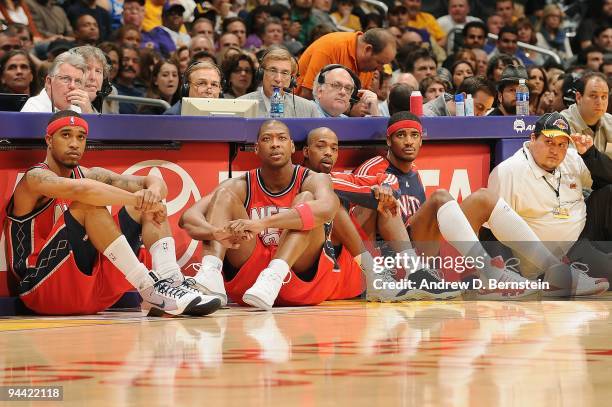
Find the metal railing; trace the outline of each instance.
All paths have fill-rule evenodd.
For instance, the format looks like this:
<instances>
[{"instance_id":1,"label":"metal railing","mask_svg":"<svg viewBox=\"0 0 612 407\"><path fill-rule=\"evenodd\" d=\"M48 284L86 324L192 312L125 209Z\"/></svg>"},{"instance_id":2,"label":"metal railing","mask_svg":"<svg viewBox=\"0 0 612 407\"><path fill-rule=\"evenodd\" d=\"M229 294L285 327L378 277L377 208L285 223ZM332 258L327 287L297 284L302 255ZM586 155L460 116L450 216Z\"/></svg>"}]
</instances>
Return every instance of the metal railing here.
<instances>
[{"instance_id":1,"label":"metal railing","mask_svg":"<svg viewBox=\"0 0 612 407\"><path fill-rule=\"evenodd\" d=\"M388 6L383 2L376 0L362 0L362 2L366 3L379 8L383 10L385 14L385 16L388 12Z\"/></svg>"},{"instance_id":2,"label":"metal railing","mask_svg":"<svg viewBox=\"0 0 612 407\"><path fill-rule=\"evenodd\" d=\"M527 49L533 51L551 56L558 64L563 65L562 61L558 54L553 51L526 43L518 41L517 45L521 48ZM498 35L490 33L488 33L488 38L496 40L498 39Z\"/></svg>"},{"instance_id":3,"label":"metal railing","mask_svg":"<svg viewBox=\"0 0 612 407\"><path fill-rule=\"evenodd\" d=\"M140 97L121 95L109 95L104 99L107 100L144 105L163 107L166 110L170 108L170 104L163 100L150 98Z\"/></svg>"}]
</instances>

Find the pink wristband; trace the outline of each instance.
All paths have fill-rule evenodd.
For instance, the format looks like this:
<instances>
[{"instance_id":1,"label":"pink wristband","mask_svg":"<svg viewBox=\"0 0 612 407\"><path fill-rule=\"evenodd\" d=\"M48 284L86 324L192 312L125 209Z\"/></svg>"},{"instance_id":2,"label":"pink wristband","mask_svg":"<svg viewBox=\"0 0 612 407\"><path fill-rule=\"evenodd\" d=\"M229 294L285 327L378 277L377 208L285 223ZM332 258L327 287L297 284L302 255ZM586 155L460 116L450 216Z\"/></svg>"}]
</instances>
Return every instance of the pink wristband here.
<instances>
[{"instance_id":1,"label":"pink wristband","mask_svg":"<svg viewBox=\"0 0 612 407\"><path fill-rule=\"evenodd\" d=\"M301 203L293 207L298 213L301 219L303 225L301 230L310 230L314 228L314 216L312 210L308 204L305 203Z\"/></svg>"}]
</instances>

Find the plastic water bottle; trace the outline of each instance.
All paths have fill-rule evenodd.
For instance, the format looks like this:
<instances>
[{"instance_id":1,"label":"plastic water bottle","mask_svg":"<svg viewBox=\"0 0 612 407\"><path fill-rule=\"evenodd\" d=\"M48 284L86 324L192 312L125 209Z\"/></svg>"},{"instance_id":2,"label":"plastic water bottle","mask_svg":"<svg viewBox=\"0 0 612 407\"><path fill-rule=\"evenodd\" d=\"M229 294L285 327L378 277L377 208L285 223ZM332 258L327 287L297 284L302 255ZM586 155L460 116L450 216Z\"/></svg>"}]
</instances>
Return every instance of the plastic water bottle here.
<instances>
[{"instance_id":1,"label":"plastic water bottle","mask_svg":"<svg viewBox=\"0 0 612 407\"><path fill-rule=\"evenodd\" d=\"M525 79L520 79L518 87L516 89L516 114L519 116L524 116L529 115L529 88L527 87Z\"/></svg>"},{"instance_id":2,"label":"plastic water bottle","mask_svg":"<svg viewBox=\"0 0 612 407\"><path fill-rule=\"evenodd\" d=\"M474 116L474 102L473 98L471 94L468 94L466 99L465 102L465 116Z\"/></svg>"},{"instance_id":3,"label":"plastic water bottle","mask_svg":"<svg viewBox=\"0 0 612 407\"><path fill-rule=\"evenodd\" d=\"M423 115L423 98L421 92L417 90L416 90L411 93L410 100L410 110L414 115L419 116L419 117Z\"/></svg>"},{"instance_id":4,"label":"plastic water bottle","mask_svg":"<svg viewBox=\"0 0 612 407\"><path fill-rule=\"evenodd\" d=\"M271 118L280 118L284 117L284 102L282 97L280 93L280 89L275 87L273 91L273 94L271 98L270 115Z\"/></svg>"},{"instance_id":5,"label":"plastic water bottle","mask_svg":"<svg viewBox=\"0 0 612 407\"><path fill-rule=\"evenodd\" d=\"M456 112L456 116L465 116L465 105L464 98L463 94L459 93L460 94L456 94L454 98L455 102Z\"/></svg>"}]
</instances>

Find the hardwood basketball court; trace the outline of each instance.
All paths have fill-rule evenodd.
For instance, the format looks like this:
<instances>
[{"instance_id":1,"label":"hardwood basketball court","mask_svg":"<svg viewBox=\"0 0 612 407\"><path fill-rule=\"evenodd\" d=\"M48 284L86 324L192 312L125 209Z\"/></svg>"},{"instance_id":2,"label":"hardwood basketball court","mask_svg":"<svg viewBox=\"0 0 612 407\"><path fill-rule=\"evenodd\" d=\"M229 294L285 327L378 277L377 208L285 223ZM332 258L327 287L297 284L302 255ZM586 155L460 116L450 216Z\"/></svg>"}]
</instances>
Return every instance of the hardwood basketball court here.
<instances>
[{"instance_id":1,"label":"hardwood basketball court","mask_svg":"<svg viewBox=\"0 0 612 407\"><path fill-rule=\"evenodd\" d=\"M612 338L611 302L601 298L597 300L530 302L489 302L459 301L380 304L351 301L325 303L317 307L279 308L269 312L231 306L205 318L147 318L136 312L109 312L95 316L73 317L16 317L0 319L0 364L4 373L0 386L63 386L63 402L32 402L28 405L95 406L342 406L605 406L612 400ZM5 405L27 405L1 402Z\"/></svg>"}]
</instances>

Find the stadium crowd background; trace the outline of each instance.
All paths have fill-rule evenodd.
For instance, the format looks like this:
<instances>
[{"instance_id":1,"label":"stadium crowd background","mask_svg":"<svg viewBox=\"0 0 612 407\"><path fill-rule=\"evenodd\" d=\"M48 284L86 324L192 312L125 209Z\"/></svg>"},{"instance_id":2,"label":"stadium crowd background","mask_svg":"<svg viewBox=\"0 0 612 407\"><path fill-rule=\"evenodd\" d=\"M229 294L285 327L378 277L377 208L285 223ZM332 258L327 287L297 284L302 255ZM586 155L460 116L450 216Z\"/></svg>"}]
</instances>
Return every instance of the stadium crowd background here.
<instances>
[{"instance_id":1,"label":"stadium crowd background","mask_svg":"<svg viewBox=\"0 0 612 407\"><path fill-rule=\"evenodd\" d=\"M530 113L536 115L565 109L573 103L577 77L587 71L600 71L609 79L612 72L612 0L551 2L546 0L452 0L448 1L384 0L389 12L360 0L233 0L195 1L183 0L0 0L0 92L36 95L42 90L54 58L72 48L85 45L96 46L108 56L108 70L101 63L88 69L86 83L66 83L71 80L52 71L51 79L64 80L66 85L102 90L105 77L112 86L109 93L162 99L174 106L181 98L185 71L193 61L208 61L216 65L222 73L220 80L209 78L210 88L199 97L237 98L256 90L264 74L257 75L259 59L270 46L283 46L305 66L301 56L314 41L331 32L364 32L373 28L383 28L397 41L392 60L363 71L374 70L373 77L363 84L376 95L378 108L351 109L350 116L389 115L389 105L408 106L410 91L419 89L428 104L425 115L453 115L452 93L461 92L474 94L476 114L514 114L514 86L522 76L526 78L530 89ZM163 114L164 108L112 103L91 103L95 112L115 113ZM561 58L561 64L546 54L517 48L517 40L553 51ZM295 116L313 117L313 109L296 109ZM297 95L313 98L298 86ZM486 38L488 33L498 34L498 41ZM358 97L372 99L372 93L360 93ZM523 66L527 69L505 70L509 66ZM392 38L378 34L378 41ZM93 102L97 92L88 91ZM463 81L474 75L479 80Z\"/></svg>"}]
</instances>

